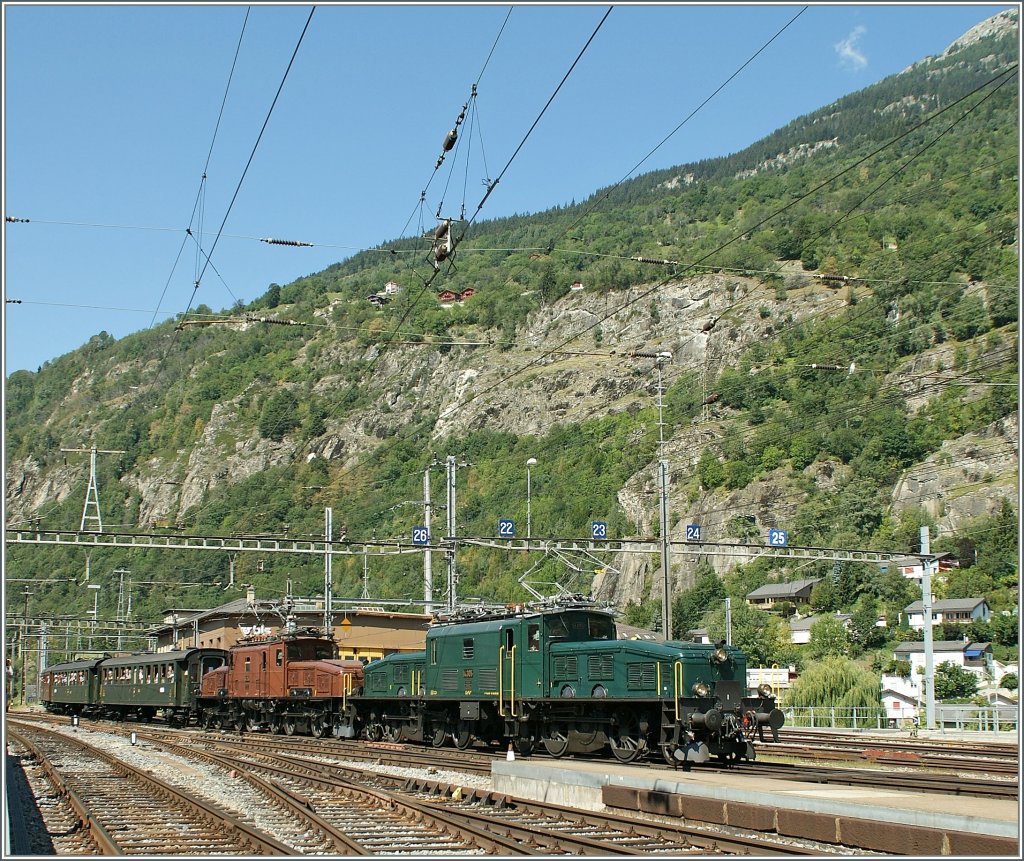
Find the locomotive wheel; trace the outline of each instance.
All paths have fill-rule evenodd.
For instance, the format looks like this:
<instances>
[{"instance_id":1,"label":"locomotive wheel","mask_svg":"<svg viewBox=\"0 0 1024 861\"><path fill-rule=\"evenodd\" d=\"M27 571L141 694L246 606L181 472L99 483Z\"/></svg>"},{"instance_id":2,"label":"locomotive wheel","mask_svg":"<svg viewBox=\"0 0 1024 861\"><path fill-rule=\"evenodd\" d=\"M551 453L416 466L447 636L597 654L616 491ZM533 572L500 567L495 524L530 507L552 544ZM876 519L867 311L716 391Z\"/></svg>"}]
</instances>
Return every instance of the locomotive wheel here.
<instances>
[{"instance_id":1,"label":"locomotive wheel","mask_svg":"<svg viewBox=\"0 0 1024 861\"><path fill-rule=\"evenodd\" d=\"M534 747L534 743L532 739L520 737L514 741L516 751L522 756L527 757L532 754Z\"/></svg>"},{"instance_id":2,"label":"locomotive wheel","mask_svg":"<svg viewBox=\"0 0 1024 861\"><path fill-rule=\"evenodd\" d=\"M281 724L283 731L286 736L293 736L296 731L296 720L292 717L284 717Z\"/></svg>"},{"instance_id":3,"label":"locomotive wheel","mask_svg":"<svg viewBox=\"0 0 1024 861\"><path fill-rule=\"evenodd\" d=\"M396 723L389 723L384 726L384 740L391 743L397 743L401 741L402 733L402 729L400 725Z\"/></svg>"},{"instance_id":4,"label":"locomotive wheel","mask_svg":"<svg viewBox=\"0 0 1024 861\"><path fill-rule=\"evenodd\" d=\"M282 730L282 723L279 716L272 716L268 722L268 728L272 734L281 734Z\"/></svg>"},{"instance_id":5,"label":"locomotive wheel","mask_svg":"<svg viewBox=\"0 0 1024 861\"><path fill-rule=\"evenodd\" d=\"M455 746L461 750L467 749L472 745L474 738L467 724L462 723L454 735Z\"/></svg>"},{"instance_id":6,"label":"locomotive wheel","mask_svg":"<svg viewBox=\"0 0 1024 861\"><path fill-rule=\"evenodd\" d=\"M440 748L444 746L447 738L447 734L443 725L435 728L431 737L431 743L434 748Z\"/></svg>"},{"instance_id":7,"label":"locomotive wheel","mask_svg":"<svg viewBox=\"0 0 1024 861\"><path fill-rule=\"evenodd\" d=\"M631 718L620 719L618 731L609 735L609 743L613 756L622 763L630 763L634 761L647 751L647 740L641 731L635 719Z\"/></svg>"},{"instance_id":8,"label":"locomotive wheel","mask_svg":"<svg viewBox=\"0 0 1024 861\"><path fill-rule=\"evenodd\" d=\"M557 758L565 755L568 749L569 743L566 735L562 727L552 727L550 734L542 738L542 743L546 751L552 756Z\"/></svg>"},{"instance_id":9,"label":"locomotive wheel","mask_svg":"<svg viewBox=\"0 0 1024 861\"><path fill-rule=\"evenodd\" d=\"M638 759L642 754L646 752L646 740L629 736L621 736L616 739L610 739L610 745L613 756L620 762L625 763L631 763Z\"/></svg>"}]
</instances>

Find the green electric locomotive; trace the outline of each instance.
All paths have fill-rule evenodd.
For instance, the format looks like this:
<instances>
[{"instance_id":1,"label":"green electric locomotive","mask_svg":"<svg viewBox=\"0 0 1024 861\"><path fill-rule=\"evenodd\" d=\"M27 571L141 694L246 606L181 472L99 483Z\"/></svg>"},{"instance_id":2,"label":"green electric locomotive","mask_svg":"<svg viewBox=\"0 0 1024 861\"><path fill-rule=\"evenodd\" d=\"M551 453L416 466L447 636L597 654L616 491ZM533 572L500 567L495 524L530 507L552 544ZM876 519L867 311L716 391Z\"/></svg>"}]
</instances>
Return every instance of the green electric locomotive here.
<instances>
[{"instance_id":1,"label":"green electric locomotive","mask_svg":"<svg viewBox=\"0 0 1024 861\"><path fill-rule=\"evenodd\" d=\"M767 685L754 696L746 696L746 656L726 644L618 640L611 612L582 597L553 600L495 610L463 610L441 619L428 629L424 653L388 656L364 669L364 698L357 709L369 737L425 742L439 747L451 741L461 749L477 740L494 745L512 744L524 756L540 746L553 756L609 750L619 760L627 763L654 752L672 763L704 762L714 755L724 761L755 758L752 741L768 728L774 741L784 720Z\"/></svg>"}]
</instances>

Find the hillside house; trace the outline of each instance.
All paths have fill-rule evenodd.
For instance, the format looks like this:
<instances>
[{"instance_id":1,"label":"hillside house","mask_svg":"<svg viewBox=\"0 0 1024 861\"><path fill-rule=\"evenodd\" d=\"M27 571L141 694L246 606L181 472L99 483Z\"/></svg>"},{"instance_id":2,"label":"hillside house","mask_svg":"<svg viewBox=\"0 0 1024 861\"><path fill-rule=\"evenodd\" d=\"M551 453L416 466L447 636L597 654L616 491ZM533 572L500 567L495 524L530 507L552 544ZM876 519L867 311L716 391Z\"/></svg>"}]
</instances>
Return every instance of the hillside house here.
<instances>
[{"instance_id":1,"label":"hillside house","mask_svg":"<svg viewBox=\"0 0 1024 861\"><path fill-rule=\"evenodd\" d=\"M378 308L382 307L390 301L389 297L381 293L377 293L367 297L368 302Z\"/></svg>"},{"instance_id":2,"label":"hillside house","mask_svg":"<svg viewBox=\"0 0 1024 861\"><path fill-rule=\"evenodd\" d=\"M889 565L894 565L904 577L913 581L920 588L924 574L924 567L922 561L915 557L899 557L882 566L883 571L887 569ZM959 561L952 553L942 553L935 556L936 564L932 571L933 576L940 575L959 566Z\"/></svg>"},{"instance_id":3,"label":"hillside house","mask_svg":"<svg viewBox=\"0 0 1024 861\"><path fill-rule=\"evenodd\" d=\"M986 622L991 618L991 611L985 598L967 598L965 599L945 599L934 601L932 605L932 625L940 624L944 622L966 624L977 621ZM905 607L903 613L909 627L919 631L924 630L924 614L923 601L919 600Z\"/></svg>"},{"instance_id":4,"label":"hillside house","mask_svg":"<svg viewBox=\"0 0 1024 861\"><path fill-rule=\"evenodd\" d=\"M973 643L960 640L951 641L934 641L932 649L934 666L948 662L975 673L981 682L995 675L991 643ZM911 666L911 679L919 677L918 668L924 669L925 661L925 648L923 642L903 642L894 651L894 656L897 660L908 661Z\"/></svg>"},{"instance_id":5,"label":"hillside house","mask_svg":"<svg viewBox=\"0 0 1024 861\"><path fill-rule=\"evenodd\" d=\"M469 287L464 289L459 296L459 301L463 301L471 297L475 294L475 288Z\"/></svg>"},{"instance_id":6,"label":"hillside house","mask_svg":"<svg viewBox=\"0 0 1024 861\"><path fill-rule=\"evenodd\" d=\"M440 292L437 297L441 304L451 304L457 301L459 297L454 291L446 289Z\"/></svg>"},{"instance_id":7,"label":"hillside house","mask_svg":"<svg viewBox=\"0 0 1024 861\"><path fill-rule=\"evenodd\" d=\"M923 713L923 704L925 695L923 670L925 663L924 643L920 642L906 642L900 644L894 652L895 659L910 662L911 671L908 677L885 674L881 676L881 701L891 725L916 718ZM933 643L933 664L936 669L940 664L949 662L975 673L978 677L980 689L994 673L991 646L987 643L971 643L957 641L937 641Z\"/></svg>"},{"instance_id":8,"label":"hillside house","mask_svg":"<svg viewBox=\"0 0 1024 861\"><path fill-rule=\"evenodd\" d=\"M570 291L581 291L585 288L581 281L575 281L570 284Z\"/></svg>"},{"instance_id":9,"label":"hillside house","mask_svg":"<svg viewBox=\"0 0 1024 861\"><path fill-rule=\"evenodd\" d=\"M384 285L383 293L387 296L397 296L401 291L400 285L393 281L389 281Z\"/></svg>"},{"instance_id":10,"label":"hillside house","mask_svg":"<svg viewBox=\"0 0 1024 861\"><path fill-rule=\"evenodd\" d=\"M786 583L775 583L767 584L747 594L745 599L749 605L769 610L774 608L780 604L789 603L797 607L808 605L813 588L822 578L813 578L793 581Z\"/></svg>"}]
</instances>

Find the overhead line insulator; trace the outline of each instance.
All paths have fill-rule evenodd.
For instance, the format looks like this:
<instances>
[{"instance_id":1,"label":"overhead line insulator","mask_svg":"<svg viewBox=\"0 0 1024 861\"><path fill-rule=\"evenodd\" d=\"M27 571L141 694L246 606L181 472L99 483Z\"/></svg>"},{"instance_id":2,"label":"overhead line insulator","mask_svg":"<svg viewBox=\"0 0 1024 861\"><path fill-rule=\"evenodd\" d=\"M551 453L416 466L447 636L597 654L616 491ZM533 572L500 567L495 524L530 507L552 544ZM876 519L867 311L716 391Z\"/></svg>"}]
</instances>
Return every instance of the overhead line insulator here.
<instances>
[{"instance_id":1,"label":"overhead line insulator","mask_svg":"<svg viewBox=\"0 0 1024 861\"><path fill-rule=\"evenodd\" d=\"M19 218L8 216L5 217L5 222L10 223L29 223L31 219L25 218Z\"/></svg>"},{"instance_id":2,"label":"overhead line insulator","mask_svg":"<svg viewBox=\"0 0 1024 861\"><path fill-rule=\"evenodd\" d=\"M268 245L289 245L306 248L313 248L313 243L301 243L296 240L272 240L268 238L260 240L261 243L265 243Z\"/></svg>"},{"instance_id":3,"label":"overhead line insulator","mask_svg":"<svg viewBox=\"0 0 1024 861\"><path fill-rule=\"evenodd\" d=\"M679 261L664 259L658 259L641 256L633 256L632 260L643 263L658 265L679 265Z\"/></svg>"}]
</instances>

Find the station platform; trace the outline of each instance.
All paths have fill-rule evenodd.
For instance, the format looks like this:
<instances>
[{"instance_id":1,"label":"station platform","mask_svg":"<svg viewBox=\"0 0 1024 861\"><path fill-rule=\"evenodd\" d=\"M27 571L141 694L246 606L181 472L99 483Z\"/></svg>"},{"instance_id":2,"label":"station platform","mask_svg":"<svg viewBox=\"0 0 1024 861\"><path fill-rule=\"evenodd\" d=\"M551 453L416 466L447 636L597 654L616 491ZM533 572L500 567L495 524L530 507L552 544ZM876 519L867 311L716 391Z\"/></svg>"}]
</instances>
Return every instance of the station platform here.
<instances>
[{"instance_id":1,"label":"station platform","mask_svg":"<svg viewBox=\"0 0 1024 861\"><path fill-rule=\"evenodd\" d=\"M564 759L556 763L519 759L512 761L496 760L492 765L493 790L525 798L593 810L619 807L714 823L827 840L861 834L851 845L882 849L886 841L905 841L907 832L919 836L923 849L936 848L935 854L975 854L966 847L985 846L978 854L1015 854L1019 841L1019 803L1015 800L940 795L906 791L826 785L754 776L695 766L689 772L604 761Z\"/></svg>"}]
</instances>

